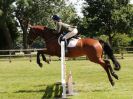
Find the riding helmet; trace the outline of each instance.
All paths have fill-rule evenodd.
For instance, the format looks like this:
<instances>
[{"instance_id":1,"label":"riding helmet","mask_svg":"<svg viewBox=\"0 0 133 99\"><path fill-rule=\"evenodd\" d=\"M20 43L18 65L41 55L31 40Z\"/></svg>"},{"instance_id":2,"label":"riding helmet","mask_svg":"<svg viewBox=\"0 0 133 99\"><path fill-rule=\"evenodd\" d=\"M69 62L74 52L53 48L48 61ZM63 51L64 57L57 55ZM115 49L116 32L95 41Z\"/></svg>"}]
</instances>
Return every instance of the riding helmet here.
<instances>
[{"instance_id":1,"label":"riding helmet","mask_svg":"<svg viewBox=\"0 0 133 99\"><path fill-rule=\"evenodd\" d=\"M61 18L57 15L53 15L52 18L54 20L59 21Z\"/></svg>"}]
</instances>

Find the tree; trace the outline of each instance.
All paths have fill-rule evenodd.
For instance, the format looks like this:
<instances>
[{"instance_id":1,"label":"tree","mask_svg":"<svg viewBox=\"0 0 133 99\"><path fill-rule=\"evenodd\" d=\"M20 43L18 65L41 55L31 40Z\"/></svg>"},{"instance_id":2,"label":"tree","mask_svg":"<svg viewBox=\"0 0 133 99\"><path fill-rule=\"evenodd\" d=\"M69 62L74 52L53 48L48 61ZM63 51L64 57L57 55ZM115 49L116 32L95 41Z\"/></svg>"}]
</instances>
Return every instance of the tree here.
<instances>
[{"instance_id":1,"label":"tree","mask_svg":"<svg viewBox=\"0 0 133 99\"><path fill-rule=\"evenodd\" d=\"M118 33L127 33L127 34L131 33L133 25L131 20L133 19L133 12L132 7L133 6L129 5L129 0L85 0L87 6L84 7L83 13L85 17L84 16L84 20L86 20L87 24L87 28L86 28L92 36L97 35L97 36L103 34L107 35L109 38L109 42L112 46L112 40L114 36Z\"/></svg>"},{"instance_id":2,"label":"tree","mask_svg":"<svg viewBox=\"0 0 133 99\"><path fill-rule=\"evenodd\" d=\"M3 44L1 44L2 46L3 47L7 49L9 49L13 48L13 34L14 36L13 30L14 32L13 28L10 27L14 24L14 20L11 21L12 17L11 8L11 4L12 4L14 0L1 0L0 3L0 20L1 18L0 23L0 30L2 34L1 36L2 40L1 38Z\"/></svg>"},{"instance_id":3,"label":"tree","mask_svg":"<svg viewBox=\"0 0 133 99\"><path fill-rule=\"evenodd\" d=\"M57 14L62 15L62 18L66 20L71 20L75 13L72 12L74 12L74 8L71 6L66 6L65 1L63 0L19 0L16 2L15 13L16 17L18 20L21 28L23 32L23 44L24 48L27 48L27 31L29 20L30 22L30 24L35 25L43 25L47 26L51 28L53 28L54 24L52 23L54 23L51 18L53 14ZM71 15L72 17L69 16Z\"/></svg>"},{"instance_id":4,"label":"tree","mask_svg":"<svg viewBox=\"0 0 133 99\"><path fill-rule=\"evenodd\" d=\"M71 22L75 17L75 13L76 13L74 8L73 5L67 5L65 1L66 0L35 0L34 3L34 8L35 6L34 10L35 9L30 18L31 18L31 23L34 24L39 24L47 26L51 28L53 28L54 24L52 23L54 23L51 18L54 14L55 14L59 15L62 19L63 20L68 23L72 23Z\"/></svg>"},{"instance_id":5,"label":"tree","mask_svg":"<svg viewBox=\"0 0 133 99\"><path fill-rule=\"evenodd\" d=\"M30 19L30 15L32 15L32 9L31 11L32 7L32 3L33 5L32 0L17 0L15 4L14 10L15 14L15 16L19 22L21 28L23 33L23 48L26 49L28 48L27 41L27 32L28 24Z\"/></svg>"}]
</instances>

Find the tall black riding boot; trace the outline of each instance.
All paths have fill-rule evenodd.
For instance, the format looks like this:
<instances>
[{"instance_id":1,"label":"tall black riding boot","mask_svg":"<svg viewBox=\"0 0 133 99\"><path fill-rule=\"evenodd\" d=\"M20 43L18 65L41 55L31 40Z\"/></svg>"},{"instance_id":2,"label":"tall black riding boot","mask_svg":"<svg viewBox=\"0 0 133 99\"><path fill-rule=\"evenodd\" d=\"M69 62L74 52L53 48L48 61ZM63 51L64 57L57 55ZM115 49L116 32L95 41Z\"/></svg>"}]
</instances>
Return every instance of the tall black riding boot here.
<instances>
[{"instance_id":1,"label":"tall black riding boot","mask_svg":"<svg viewBox=\"0 0 133 99\"><path fill-rule=\"evenodd\" d=\"M65 39L65 54L67 54L68 53L67 42Z\"/></svg>"}]
</instances>

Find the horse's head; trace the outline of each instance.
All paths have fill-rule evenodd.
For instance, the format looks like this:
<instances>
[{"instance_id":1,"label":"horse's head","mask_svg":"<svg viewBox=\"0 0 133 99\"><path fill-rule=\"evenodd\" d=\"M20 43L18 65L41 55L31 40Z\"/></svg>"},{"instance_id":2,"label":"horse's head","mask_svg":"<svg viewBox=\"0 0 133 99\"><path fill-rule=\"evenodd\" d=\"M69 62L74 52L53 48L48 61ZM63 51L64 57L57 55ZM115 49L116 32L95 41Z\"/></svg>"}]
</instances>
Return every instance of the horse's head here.
<instances>
[{"instance_id":1,"label":"horse's head","mask_svg":"<svg viewBox=\"0 0 133 99\"><path fill-rule=\"evenodd\" d=\"M35 27L30 27L27 39L27 42L30 46L37 37L37 34L34 28Z\"/></svg>"},{"instance_id":2,"label":"horse's head","mask_svg":"<svg viewBox=\"0 0 133 99\"><path fill-rule=\"evenodd\" d=\"M30 46L32 44L35 39L39 36L45 40L46 42L50 41L54 39L58 39L57 38L58 35L54 32L57 32L53 29L51 29L47 27L43 26L31 26L29 30L28 39L27 37L27 42Z\"/></svg>"},{"instance_id":3,"label":"horse's head","mask_svg":"<svg viewBox=\"0 0 133 99\"><path fill-rule=\"evenodd\" d=\"M29 31L27 39L27 42L30 46L32 44L35 39L39 36L41 36L44 31L45 26L44 28L44 26L30 26L29 29Z\"/></svg>"}]
</instances>

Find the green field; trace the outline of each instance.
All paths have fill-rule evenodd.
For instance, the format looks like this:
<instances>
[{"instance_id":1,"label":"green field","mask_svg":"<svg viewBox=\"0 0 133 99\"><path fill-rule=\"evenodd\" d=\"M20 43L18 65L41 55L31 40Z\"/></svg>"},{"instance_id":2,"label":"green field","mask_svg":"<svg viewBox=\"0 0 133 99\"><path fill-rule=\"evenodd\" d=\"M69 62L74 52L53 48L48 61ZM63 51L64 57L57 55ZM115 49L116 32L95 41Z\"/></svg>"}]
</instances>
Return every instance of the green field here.
<instances>
[{"instance_id":1,"label":"green field","mask_svg":"<svg viewBox=\"0 0 133 99\"><path fill-rule=\"evenodd\" d=\"M34 59L32 63L27 60L18 59L14 59L11 64L7 61L0 61L0 99L49 99L48 97L53 97L51 98L50 99L54 99L53 96L54 96L55 92L51 92L50 87L51 86L55 83L60 81L60 61L53 61L49 64L44 63L44 67L43 68L39 68L36 63ZM67 72L72 71L73 79L74 83L75 83L74 87L75 95L73 96L69 96L70 99L133 99L133 57L123 59L119 59L120 64L121 63L122 67L121 71L115 72L119 75L119 79L118 81L114 79L115 81L115 85L113 88L110 84L107 77L105 72L101 66L100 68L100 65L93 63L87 60L75 60L67 61ZM46 95L46 92L49 92L48 95Z\"/></svg>"}]
</instances>

